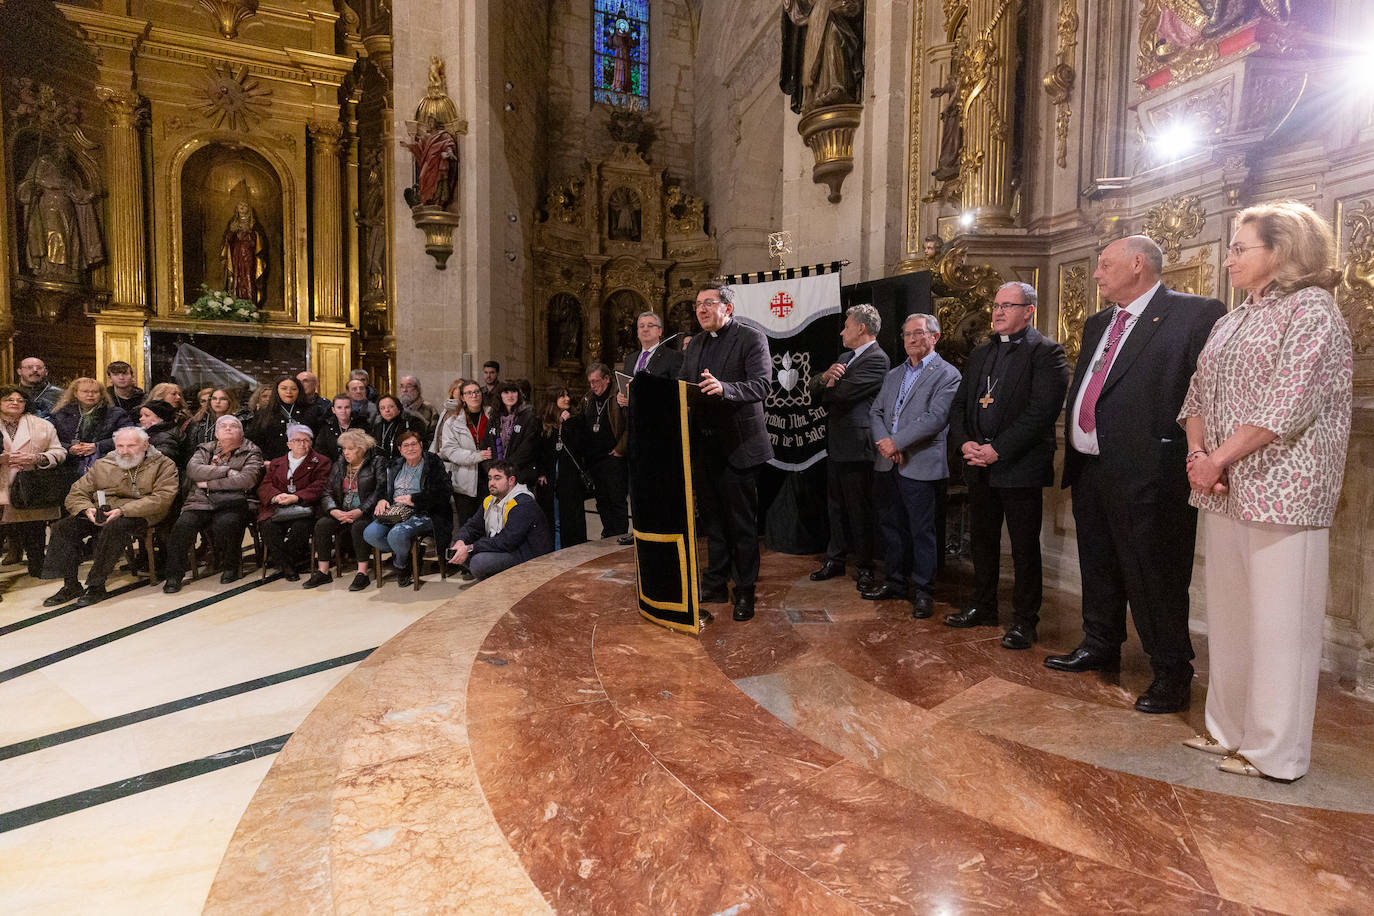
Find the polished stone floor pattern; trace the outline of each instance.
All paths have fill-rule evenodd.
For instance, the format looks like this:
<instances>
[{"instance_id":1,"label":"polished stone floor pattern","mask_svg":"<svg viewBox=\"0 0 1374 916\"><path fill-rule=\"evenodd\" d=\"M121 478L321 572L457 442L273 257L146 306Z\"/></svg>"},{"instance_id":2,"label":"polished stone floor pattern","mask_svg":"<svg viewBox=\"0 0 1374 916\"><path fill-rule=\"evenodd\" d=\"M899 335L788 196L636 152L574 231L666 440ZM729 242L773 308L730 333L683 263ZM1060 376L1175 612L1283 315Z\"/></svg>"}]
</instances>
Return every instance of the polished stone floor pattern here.
<instances>
[{"instance_id":1,"label":"polished stone floor pattern","mask_svg":"<svg viewBox=\"0 0 1374 916\"><path fill-rule=\"evenodd\" d=\"M1002 650L995 628L956 630L911 618L905 603L861 601L848 579L808 582L814 559L765 554L757 619L736 624L723 605L699 638L656 628L635 613L632 553L603 542L557 553L463 591L356 664L293 732L233 832L204 908L207 912L744 913L1203 912L1362 913L1374 911L1374 708L1323 682L1311 774L1290 786L1218 773L1215 759L1180 746L1199 724L1205 695L1205 639L1198 636L1199 672L1190 713L1147 717L1130 708L1150 676L1138 646L1128 642L1121 675L1065 675L1043 669L1043 655L1073 647L1078 637L1076 602L1050 595L1040 644L1027 653ZM960 605L960 576L954 570L937 596L939 613Z\"/></svg>"}]
</instances>

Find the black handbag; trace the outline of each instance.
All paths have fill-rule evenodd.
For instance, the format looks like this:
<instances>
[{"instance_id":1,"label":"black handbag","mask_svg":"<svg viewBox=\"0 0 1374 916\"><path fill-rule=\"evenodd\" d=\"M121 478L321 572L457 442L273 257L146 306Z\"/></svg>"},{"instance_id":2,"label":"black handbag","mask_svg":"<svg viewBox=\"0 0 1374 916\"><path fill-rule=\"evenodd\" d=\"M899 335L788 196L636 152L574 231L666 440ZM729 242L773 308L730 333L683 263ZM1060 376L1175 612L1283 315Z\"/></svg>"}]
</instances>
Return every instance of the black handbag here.
<instances>
[{"instance_id":1,"label":"black handbag","mask_svg":"<svg viewBox=\"0 0 1374 916\"><path fill-rule=\"evenodd\" d=\"M32 510L56 508L62 505L72 483L65 467L60 464L49 468L37 468L16 472L10 486L10 505L17 510Z\"/></svg>"}]
</instances>

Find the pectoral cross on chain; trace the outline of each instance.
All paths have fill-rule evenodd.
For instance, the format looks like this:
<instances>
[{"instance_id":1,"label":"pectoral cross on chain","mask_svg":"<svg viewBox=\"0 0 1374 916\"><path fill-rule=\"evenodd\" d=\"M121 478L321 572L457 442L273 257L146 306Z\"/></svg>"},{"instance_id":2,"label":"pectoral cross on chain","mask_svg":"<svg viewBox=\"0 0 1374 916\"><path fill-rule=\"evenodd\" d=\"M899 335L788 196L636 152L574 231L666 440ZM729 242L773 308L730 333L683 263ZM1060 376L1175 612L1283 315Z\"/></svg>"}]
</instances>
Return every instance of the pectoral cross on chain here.
<instances>
[{"instance_id":1,"label":"pectoral cross on chain","mask_svg":"<svg viewBox=\"0 0 1374 916\"><path fill-rule=\"evenodd\" d=\"M994 403L994 399L990 393L985 393L978 401L982 408L986 408L990 406Z\"/></svg>"}]
</instances>

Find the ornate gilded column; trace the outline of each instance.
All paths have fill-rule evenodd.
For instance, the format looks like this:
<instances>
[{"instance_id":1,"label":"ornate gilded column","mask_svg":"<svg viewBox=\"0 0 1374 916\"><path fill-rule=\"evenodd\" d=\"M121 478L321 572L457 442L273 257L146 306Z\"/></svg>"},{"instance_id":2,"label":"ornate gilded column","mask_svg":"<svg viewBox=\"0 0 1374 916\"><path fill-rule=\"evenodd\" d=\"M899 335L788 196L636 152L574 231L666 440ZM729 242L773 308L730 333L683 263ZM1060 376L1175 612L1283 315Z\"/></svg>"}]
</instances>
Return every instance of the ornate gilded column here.
<instances>
[{"instance_id":1,"label":"ornate gilded column","mask_svg":"<svg viewBox=\"0 0 1374 916\"><path fill-rule=\"evenodd\" d=\"M359 144L357 106L361 98L361 89L354 82L349 88L344 108L348 129L344 151L345 159L344 179L346 200L345 215L348 224L346 234L347 268L347 322L356 329L360 327L360 295L362 274L364 269L359 260L359 228L357 216L360 207L359 182Z\"/></svg>"},{"instance_id":2,"label":"ornate gilded column","mask_svg":"<svg viewBox=\"0 0 1374 916\"><path fill-rule=\"evenodd\" d=\"M345 321L342 281L342 202L339 156L343 128L338 122L312 122L309 126L309 134L313 148L311 201L314 321L340 323Z\"/></svg>"},{"instance_id":3,"label":"ornate gilded column","mask_svg":"<svg viewBox=\"0 0 1374 916\"><path fill-rule=\"evenodd\" d=\"M0 218L0 252L6 253L0 260L0 341L0 375L7 383L16 377L13 348L14 328L11 295L11 263L8 254L11 250L11 226L8 218ZM10 200L6 167L0 162L0 200ZM4 118L0 116L0 150L7 149L4 127ZM4 110L9 103L4 98L4 89L0 86L0 110Z\"/></svg>"},{"instance_id":4,"label":"ornate gilded column","mask_svg":"<svg viewBox=\"0 0 1374 916\"><path fill-rule=\"evenodd\" d=\"M144 216L143 159L141 151L140 132L143 115L142 100L135 92L99 86L96 94L105 105L111 121L107 151L108 187L108 228L106 240L108 246L111 293L110 307L117 310L144 311L147 307L146 237Z\"/></svg>"},{"instance_id":5,"label":"ornate gilded column","mask_svg":"<svg viewBox=\"0 0 1374 916\"><path fill-rule=\"evenodd\" d=\"M1011 136L1014 100L1016 52L1015 32L1020 0L970 0L967 27L969 43L962 59L962 82L960 87L965 140L961 163L962 189L961 201L964 212L972 212L980 226L1010 226L1012 197Z\"/></svg>"}]
</instances>

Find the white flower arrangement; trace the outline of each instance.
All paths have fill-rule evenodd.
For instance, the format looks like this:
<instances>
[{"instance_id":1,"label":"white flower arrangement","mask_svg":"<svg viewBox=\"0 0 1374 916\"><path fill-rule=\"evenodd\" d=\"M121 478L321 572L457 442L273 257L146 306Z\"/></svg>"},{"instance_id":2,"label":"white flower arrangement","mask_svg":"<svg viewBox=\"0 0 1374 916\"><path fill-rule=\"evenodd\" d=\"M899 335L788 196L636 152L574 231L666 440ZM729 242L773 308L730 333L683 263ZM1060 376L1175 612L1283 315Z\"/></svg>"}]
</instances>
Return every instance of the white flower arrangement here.
<instances>
[{"instance_id":1,"label":"white flower arrangement","mask_svg":"<svg viewBox=\"0 0 1374 916\"><path fill-rule=\"evenodd\" d=\"M188 308L189 315L195 320L216 320L249 323L262 320L263 314L251 301L235 298L232 294L218 290L212 290L203 283L200 288L202 294Z\"/></svg>"}]
</instances>

